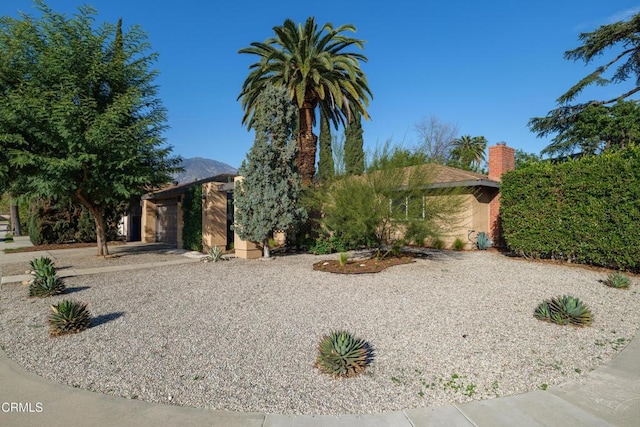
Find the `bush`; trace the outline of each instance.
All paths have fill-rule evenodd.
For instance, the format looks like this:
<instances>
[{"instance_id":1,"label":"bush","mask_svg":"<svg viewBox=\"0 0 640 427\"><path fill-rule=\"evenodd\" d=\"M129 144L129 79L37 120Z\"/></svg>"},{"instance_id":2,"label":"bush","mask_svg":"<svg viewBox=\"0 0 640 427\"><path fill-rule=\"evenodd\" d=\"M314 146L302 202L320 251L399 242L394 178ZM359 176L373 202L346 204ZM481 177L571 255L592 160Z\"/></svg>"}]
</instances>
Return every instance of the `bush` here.
<instances>
[{"instance_id":1,"label":"bush","mask_svg":"<svg viewBox=\"0 0 640 427\"><path fill-rule=\"evenodd\" d=\"M438 249L439 250L444 249L445 245L444 241L438 238L437 238L433 241L432 245L434 249Z\"/></svg>"},{"instance_id":2,"label":"bush","mask_svg":"<svg viewBox=\"0 0 640 427\"><path fill-rule=\"evenodd\" d=\"M28 230L31 242L35 245L64 243L69 242L96 242L94 217L89 211L72 203L67 199L49 198L51 199L36 199L32 204L28 222ZM115 240L118 236L118 221L125 206L108 208L105 213L105 223L107 230L107 240Z\"/></svg>"},{"instance_id":3,"label":"bush","mask_svg":"<svg viewBox=\"0 0 640 427\"><path fill-rule=\"evenodd\" d=\"M198 185L187 190L185 193L182 206L183 212L183 248L194 251L202 252L203 248L202 237L202 186Z\"/></svg>"},{"instance_id":4,"label":"bush","mask_svg":"<svg viewBox=\"0 0 640 427\"><path fill-rule=\"evenodd\" d=\"M453 188L431 188L438 170L427 164L411 166L409 160L396 156L388 149L375 155L366 174L340 177L316 190L323 216L320 221L325 230L349 249L361 247L378 248L401 237L408 242L412 241L423 246L425 239L439 235L450 225L456 222L462 205L458 196L461 190Z\"/></svg>"},{"instance_id":5,"label":"bush","mask_svg":"<svg viewBox=\"0 0 640 427\"><path fill-rule=\"evenodd\" d=\"M456 251L460 251L464 250L465 246L465 242L460 238L459 237L455 239L452 245L452 249Z\"/></svg>"},{"instance_id":6,"label":"bush","mask_svg":"<svg viewBox=\"0 0 640 427\"><path fill-rule=\"evenodd\" d=\"M508 172L502 177L501 192L501 223L504 238L510 250L521 255L537 258L549 258L636 272L640 271L640 239L635 238L640 234L640 210L637 205L640 198L640 146L617 152L612 152L557 164L547 162L532 164L525 168Z\"/></svg>"}]
</instances>

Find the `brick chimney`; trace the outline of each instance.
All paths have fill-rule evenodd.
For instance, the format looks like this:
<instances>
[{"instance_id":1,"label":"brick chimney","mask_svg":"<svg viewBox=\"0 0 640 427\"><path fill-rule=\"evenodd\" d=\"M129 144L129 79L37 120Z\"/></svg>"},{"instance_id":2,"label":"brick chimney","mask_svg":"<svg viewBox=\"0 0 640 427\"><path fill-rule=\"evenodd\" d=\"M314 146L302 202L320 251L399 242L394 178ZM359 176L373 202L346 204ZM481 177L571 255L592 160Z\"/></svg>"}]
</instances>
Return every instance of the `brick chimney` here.
<instances>
[{"instance_id":1,"label":"brick chimney","mask_svg":"<svg viewBox=\"0 0 640 427\"><path fill-rule=\"evenodd\" d=\"M489 180L500 181L502 176L506 172L515 169L515 149L507 146L505 142L498 142L497 145L489 147L488 176Z\"/></svg>"},{"instance_id":2,"label":"brick chimney","mask_svg":"<svg viewBox=\"0 0 640 427\"><path fill-rule=\"evenodd\" d=\"M508 171L515 169L515 149L507 146L505 142L499 142L497 145L489 147L488 178L495 181L501 181L501 176ZM500 247L504 246L501 234L501 227L499 214L500 210L500 195L499 191L491 201L489 206L490 232L494 245Z\"/></svg>"}]
</instances>

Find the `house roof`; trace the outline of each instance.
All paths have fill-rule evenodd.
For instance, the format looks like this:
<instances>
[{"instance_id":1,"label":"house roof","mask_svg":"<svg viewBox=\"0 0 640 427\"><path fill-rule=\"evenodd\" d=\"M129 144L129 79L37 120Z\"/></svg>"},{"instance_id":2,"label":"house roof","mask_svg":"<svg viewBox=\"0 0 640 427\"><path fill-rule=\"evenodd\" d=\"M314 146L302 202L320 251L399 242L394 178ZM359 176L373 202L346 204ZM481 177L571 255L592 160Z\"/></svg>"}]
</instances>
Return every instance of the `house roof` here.
<instances>
[{"instance_id":1,"label":"house roof","mask_svg":"<svg viewBox=\"0 0 640 427\"><path fill-rule=\"evenodd\" d=\"M147 194L141 197L144 200L153 200L171 198L184 194L187 189L210 182L215 182L226 183L233 180L236 175L234 174L221 174L179 185L173 185L169 187L153 192Z\"/></svg>"},{"instance_id":2,"label":"house roof","mask_svg":"<svg viewBox=\"0 0 640 427\"><path fill-rule=\"evenodd\" d=\"M433 168L434 177L431 187L435 188L450 187L467 187L482 186L486 187L499 188L499 181L491 180L486 175L464 170L452 167L435 164L428 165Z\"/></svg>"}]
</instances>

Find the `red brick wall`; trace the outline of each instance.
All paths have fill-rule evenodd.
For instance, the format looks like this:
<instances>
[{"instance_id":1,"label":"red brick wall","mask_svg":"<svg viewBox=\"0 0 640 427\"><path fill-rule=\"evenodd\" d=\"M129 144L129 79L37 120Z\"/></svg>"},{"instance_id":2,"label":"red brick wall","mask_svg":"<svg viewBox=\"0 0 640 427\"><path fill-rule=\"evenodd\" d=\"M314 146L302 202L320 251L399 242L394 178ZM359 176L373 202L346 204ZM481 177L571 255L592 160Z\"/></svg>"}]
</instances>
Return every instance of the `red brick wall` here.
<instances>
[{"instance_id":1,"label":"red brick wall","mask_svg":"<svg viewBox=\"0 0 640 427\"><path fill-rule=\"evenodd\" d=\"M515 149L509 147L504 143L489 147L489 171L488 176L490 180L500 181L503 174L511 170L515 169ZM490 203L489 208L491 235L492 239L496 245L501 245L501 230L499 214L500 208L500 193L498 193Z\"/></svg>"}]
</instances>

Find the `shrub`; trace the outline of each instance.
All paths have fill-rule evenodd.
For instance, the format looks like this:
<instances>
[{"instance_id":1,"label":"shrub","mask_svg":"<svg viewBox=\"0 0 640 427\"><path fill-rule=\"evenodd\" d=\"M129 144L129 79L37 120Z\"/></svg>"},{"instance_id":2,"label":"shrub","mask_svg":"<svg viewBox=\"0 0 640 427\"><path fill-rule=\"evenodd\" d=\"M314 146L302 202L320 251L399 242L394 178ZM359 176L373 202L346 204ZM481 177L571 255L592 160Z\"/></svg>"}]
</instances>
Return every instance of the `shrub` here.
<instances>
[{"instance_id":1,"label":"shrub","mask_svg":"<svg viewBox=\"0 0 640 427\"><path fill-rule=\"evenodd\" d=\"M640 239L629 237L640 235L640 213L637 202L640 198L640 146L556 164L549 162L536 163L519 170L510 171L502 177L500 214L503 235L508 246L514 252L528 257L557 259L621 270L640 272Z\"/></svg>"},{"instance_id":2,"label":"shrub","mask_svg":"<svg viewBox=\"0 0 640 427\"><path fill-rule=\"evenodd\" d=\"M433 242L432 244L433 248L440 250L444 248L445 245L443 240L436 238Z\"/></svg>"},{"instance_id":3,"label":"shrub","mask_svg":"<svg viewBox=\"0 0 640 427\"><path fill-rule=\"evenodd\" d=\"M318 255L330 254L338 252L342 252L355 248L347 246L342 240L335 236L329 237L323 236L316 239L314 243L308 250L312 253Z\"/></svg>"},{"instance_id":4,"label":"shrub","mask_svg":"<svg viewBox=\"0 0 640 427\"><path fill-rule=\"evenodd\" d=\"M373 349L370 344L363 340L356 338L346 331L337 331L324 336L318 346L318 354L315 365L318 369L335 377L351 377L360 373L373 361L375 354Z\"/></svg>"},{"instance_id":5,"label":"shrub","mask_svg":"<svg viewBox=\"0 0 640 427\"><path fill-rule=\"evenodd\" d=\"M89 328L91 320L90 314L87 309L87 304L74 301L75 300L64 300L56 304L52 304L48 320L50 328L49 332L51 336L57 336L65 334L76 333Z\"/></svg>"},{"instance_id":6,"label":"shrub","mask_svg":"<svg viewBox=\"0 0 640 427\"><path fill-rule=\"evenodd\" d=\"M6 233L4 239L5 243L12 243L14 241L12 233Z\"/></svg>"},{"instance_id":7,"label":"shrub","mask_svg":"<svg viewBox=\"0 0 640 427\"><path fill-rule=\"evenodd\" d=\"M604 282L607 286L616 288L627 289L630 285L630 281L629 277L621 273L613 273L608 275L607 279Z\"/></svg>"},{"instance_id":8,"label":"shrub","mask_svg":"<svg viewBox=\"0 0 640 427\"><path fill-rule=\"evenodd\" d=\"M198 185L186 190L182 206L183 214L183 248L199 252L203 250L202 237L202 186Z\"/></svg>"},{"instance_id":9,"label":"shrub","mask_svg":"<svg viewBox=\"0 0 640 427\"><path fill-rule=\"evenodd\" d=\"M460 238L456 238L453 243L451 248L457 251L461 251L464 250L465 246L465 242Z\"/></svg>"},{"instance_id":10,"label":"shrub","mask_svg":"<svg viewBox=\"0 0 640 427\"><path fill-rule=\"evenodd\" d=\"M345 252L341 252L339 255L339 262L340 266L344 266L347 262L349 257L349 254Z\"/></svg>"},{"instance_id":11,"label":"shrub","mask_svg":"<svg viewBox=\"0 0 640 427\"><path fill-rule=\"evenodd\" d=\"M534 312L534 317L546 321L562 325L570 324L574 326L583 326L590 325L592 321L592 315L590 309L581 301L575 297L566 295L561 297L559 296L544 301L538 305Z\"/></svg>"},{"instance_id":12,"label":"shrub","mask_svg":"<svg viewBox=\"0 0 640 427\"><path fill-rule=\"evenodd\" d=\"M29 297L44 297L56 295L63 293L65 289L65 286L63 282L59 277L55 275L43 277L36 277L29 286Z\"/></svg>"}]
</instances>

